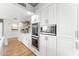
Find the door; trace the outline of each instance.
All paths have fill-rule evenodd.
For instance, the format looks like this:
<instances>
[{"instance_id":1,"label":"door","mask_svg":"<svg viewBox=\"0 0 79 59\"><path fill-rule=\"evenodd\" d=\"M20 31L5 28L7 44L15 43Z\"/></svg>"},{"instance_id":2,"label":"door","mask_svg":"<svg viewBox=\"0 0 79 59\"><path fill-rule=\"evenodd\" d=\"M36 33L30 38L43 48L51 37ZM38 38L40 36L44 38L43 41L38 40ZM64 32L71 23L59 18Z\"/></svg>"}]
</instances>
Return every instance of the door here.
<instances>
[{"instance_id":1,"label":"door","mask_svg":"<svg viewBox=\"0 0 79 59\"><path fill-rule=\"evenodd\" d=\"M48 36L47 39L47 50L46 48L47 52L47 56L56 56L56 36Z\"/></svg>"},{"instance_id":2,"label":"door","mask_svg":"<svg viewBox=\"0 0 79 59\"><path fill-rule=\"evenodd\" d=\"M54 24L56 24L56 4L54 4L49 6L48 7L48 17L49 19L48 18L49 25Z\"/></svg>"},{"instance_id":3,"label":"door","mask_svg":"<svg viewBox=\"0 0 79 59\"><path fill-rule=\"evenodd\" d=\"M40 22L40 14L41 14L40 10L38 10L34 13L38 16L37 21L38 22Z\"/></svg>"},{"instance_id":4,"label":"door","mask_svg":"<svg viewBox=\"0 0 79 59\"><path fill-rule=\"evenodd\" d=\"M39 48L40 52L40 55L43 56L56 56L56 36L43 35L41 33L40 38L40 50Z\"/></svg>"},{"instance_id":5,"label":"door","mask_svg":"<svg viewBox=\"0 0 79 59\"><path fill-rule=\"evenodd\" d=\"M39 45L40 43L39 48L40 56L46 56L47 53L46 48L46 44L47 46L46 41L46 36L41 34L40 35L40 40L38 41L40 41Z\"/></svg>"},{"instance_id":6,"label":"door","mask_svg":"<svg viewBox=\"0 0 79 59\"><path fill-rule=\"evenodd\" d=\"M40 12L41 12L40 16L41 14L40 18L41 16L40 21L40 26L47 25L48 23L48 8L46 7L44 8L42 8Z\"/></svg>"},{"instance_id":7,"label":"door","mask_svg":"<svg viewBox=\"0 0 79 59\"><path fill-rule=\"evenodd\" d=\"M78 35L76 43L76 55L78 55L79 57L79 2L77 5L78 10L77 8L77 14L78 18L77 22L78 20L77 24L78 22L77 27L78 27L77 30L78 28L77 33Z\"/></svg>"},{"instance_id":8,"label":"door","mask_svg":"<svg viewBox=\"0 0 79 59\"><path fill-rule=\"evenodd\" d=\"M75 4L70 3L67 3L63 4L58 4L57 7L58 8L60 9L57 9L58 14L57 17L58 17L57 20L58 27L56 28L58 28L57 31L57 55L64 56L68 56L75 55L75 39L76 41L75 33L77 30L77 5Z\"/></svg>"}]
</instances>

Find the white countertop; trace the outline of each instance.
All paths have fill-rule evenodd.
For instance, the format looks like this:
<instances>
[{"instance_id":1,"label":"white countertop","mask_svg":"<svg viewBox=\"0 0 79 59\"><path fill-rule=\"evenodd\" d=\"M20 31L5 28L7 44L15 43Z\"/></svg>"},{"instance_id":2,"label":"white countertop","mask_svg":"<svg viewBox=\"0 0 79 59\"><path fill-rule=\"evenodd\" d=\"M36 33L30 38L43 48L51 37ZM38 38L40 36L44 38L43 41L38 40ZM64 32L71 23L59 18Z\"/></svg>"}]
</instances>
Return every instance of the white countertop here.
<instances>
[{"instance_id":1,"label":"white countertop","mask_svg":"<svg viewBox=\"0 0 79 59\"><path fill-rule=\"evenodd\" d=\"M0 48L2 46L4 41L4 37L0 37Z\"/></svg>"}]
</instances>

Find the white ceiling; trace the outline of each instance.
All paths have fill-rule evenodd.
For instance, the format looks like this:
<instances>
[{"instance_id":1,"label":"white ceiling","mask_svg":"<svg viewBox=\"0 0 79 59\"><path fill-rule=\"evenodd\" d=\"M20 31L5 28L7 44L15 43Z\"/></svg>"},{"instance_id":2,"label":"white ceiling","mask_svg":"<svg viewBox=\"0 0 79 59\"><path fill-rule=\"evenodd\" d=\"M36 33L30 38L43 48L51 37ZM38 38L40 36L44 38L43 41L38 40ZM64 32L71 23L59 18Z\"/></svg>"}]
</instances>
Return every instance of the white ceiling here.
<instances>
[{"instance_id":1,"label":"white ceiling","mask_svg":"<svg viewBox=\"0 0 79 59\"><path fill-rule=\"evenodd\" d=\"M9 3L0 3L0 18L7 19L18 18L22 18L30 16L26 13L29 12L27 10L13 4Z\"/></svg>"}]
</instances>

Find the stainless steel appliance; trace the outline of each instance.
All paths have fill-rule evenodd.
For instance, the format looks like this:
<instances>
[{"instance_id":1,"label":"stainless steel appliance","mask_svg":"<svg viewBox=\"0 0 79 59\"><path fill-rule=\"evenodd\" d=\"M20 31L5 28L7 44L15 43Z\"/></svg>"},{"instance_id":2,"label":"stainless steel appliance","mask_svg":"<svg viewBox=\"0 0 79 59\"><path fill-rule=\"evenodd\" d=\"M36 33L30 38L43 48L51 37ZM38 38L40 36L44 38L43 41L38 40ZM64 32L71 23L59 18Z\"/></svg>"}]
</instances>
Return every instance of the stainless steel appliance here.
<instances>
[{"instance_id":1,"label":"stainless steel appliance","mask_svg":"<svg viewBox=\"0 0 79 59\"><path fill-rule=\"evenodd\" d=\"M38 51L39 49L39 23L33 23L32 26L32 46L36 48Z\"/></svg>"},{"instance_id":2,"label":"stainless steel appliance","mask_svg":"<svg viewBox=\"0 0 79 59\"><path fill-rule=\"evenodd\" d=\"M51 24L53 25L47 25L49 26L46 25L41 27L41 33L43 34L55 36L57 35L57 25L55 24Z\"/></svg>"},{"instance_id":3,"label":"stainless steel appliance","mask_svg":"<svg viewBox=\"0 0 79 59\"><path fill-rule=\"evenodd\" d=\"M39 46L38 43L39 37L32 37L32 43L33 47L34 47L38 50L39 50Z\"/></svg>"},{"instance_id":4,"label":"stainless steel appliance","mask_svg":"<svg viewBox=\"0 0 79 59\"><path fill-rule=\"evenodd\" d=\"M37 36L38 36L38 23L33 23L32 26L32 35Z\"/></svg>"}]
</instances>

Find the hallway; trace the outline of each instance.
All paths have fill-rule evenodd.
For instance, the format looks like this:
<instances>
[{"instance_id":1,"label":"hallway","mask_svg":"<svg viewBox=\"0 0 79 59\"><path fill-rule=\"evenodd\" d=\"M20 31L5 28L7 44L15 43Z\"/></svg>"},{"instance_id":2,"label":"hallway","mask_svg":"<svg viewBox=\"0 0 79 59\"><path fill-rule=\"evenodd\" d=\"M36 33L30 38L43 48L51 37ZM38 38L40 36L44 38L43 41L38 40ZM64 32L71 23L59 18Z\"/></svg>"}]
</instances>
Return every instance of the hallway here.
<instances>
[{"instance_id":1,"label":"hallway","mask_svg":"<svg viewBox=\"0 0 79 59\"><path fill-rule=\"evenodd\" d=\"M8 44L9 45L5 46L5 56L34 56L34 53L33 55L32 51L29 50L24 44L17 40L19 38L12 38L8 39Z\"/></svg>"}]
</instances>

